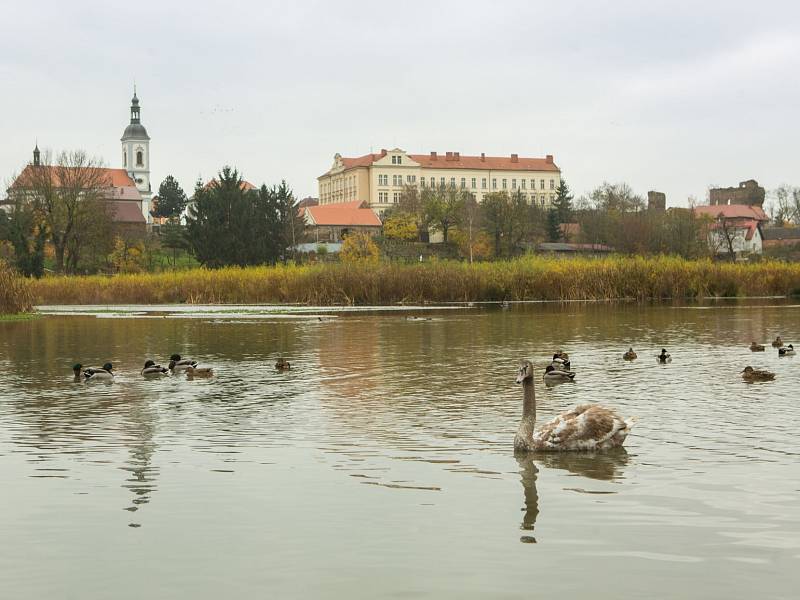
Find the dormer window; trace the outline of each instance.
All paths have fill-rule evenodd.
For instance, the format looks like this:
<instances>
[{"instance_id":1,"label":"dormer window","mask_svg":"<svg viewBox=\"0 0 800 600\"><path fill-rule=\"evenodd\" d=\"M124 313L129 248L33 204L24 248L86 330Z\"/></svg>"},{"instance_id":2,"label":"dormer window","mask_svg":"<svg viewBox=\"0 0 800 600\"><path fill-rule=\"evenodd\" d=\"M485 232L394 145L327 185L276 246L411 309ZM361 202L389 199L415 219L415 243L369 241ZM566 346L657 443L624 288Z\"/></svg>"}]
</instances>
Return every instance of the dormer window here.
<instances>
[{"instance_id":1,"label":"dormer window","mask_svg":"<svg viewBox=\"0 0 800 600\"><path fill-rule=\"evenodd\" d=\"M401 156L393 155L392 158L392 164L398 164L396 165L402 164L402 158Z\"/></svg>"}]
</instances>

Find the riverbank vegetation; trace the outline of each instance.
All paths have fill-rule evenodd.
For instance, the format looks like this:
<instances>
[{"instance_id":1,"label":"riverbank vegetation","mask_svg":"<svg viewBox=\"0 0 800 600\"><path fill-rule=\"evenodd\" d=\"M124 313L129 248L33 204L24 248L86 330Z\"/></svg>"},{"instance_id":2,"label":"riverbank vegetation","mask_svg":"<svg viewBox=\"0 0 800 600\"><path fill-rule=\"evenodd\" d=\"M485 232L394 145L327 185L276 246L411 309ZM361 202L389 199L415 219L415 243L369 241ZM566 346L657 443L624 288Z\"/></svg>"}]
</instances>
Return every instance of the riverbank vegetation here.
<instances>
[{"instance_id":1,"label":"riverbank vegetation","mask_svg":"<svg viewBox=\"0 0 800 600\"><path fill-rule=\"evenodd\" d=\"M14 315L27 313L32 310L33 298L31 290L31 281L21 276L6 263L0 259L0 315Z\"/></svg>"},{"instance_id":2,"label":"riverbank vegetation","mask_svg":"<svg viewBox=\"0 0 800 600\"><path fill-rule=\"evenodd\" d=\"M475 263L452 261L436 261L414 264L363 261L295 266L228 267L214 270L200 269L150 274L124 274L111 277L103 276L46 277L30 283L37 304L274 303L305 303L313 305L363 305L400 303L538 300L560 301L581 300L696 298L710 296L744 296L789 295L800 293L800 265L765 261L753 264L737 264L666 257L642 258L615 257L561 259L529 255L515 260Z\"/></svg>"}]
</instances>

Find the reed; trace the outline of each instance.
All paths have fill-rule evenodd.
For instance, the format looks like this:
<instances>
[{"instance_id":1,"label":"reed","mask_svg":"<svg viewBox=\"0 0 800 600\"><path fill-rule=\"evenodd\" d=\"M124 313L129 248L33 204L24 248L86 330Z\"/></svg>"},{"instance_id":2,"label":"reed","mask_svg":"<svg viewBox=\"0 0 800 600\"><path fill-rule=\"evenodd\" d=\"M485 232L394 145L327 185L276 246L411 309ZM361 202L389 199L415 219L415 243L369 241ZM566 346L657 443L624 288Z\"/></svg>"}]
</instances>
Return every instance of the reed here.
<instances>
[{"instance_id":1,"label":"reed","mask_svg":"<svg viewBox=\"0 0 800 600\"><path fill-rule=\"evenodd\" d=\"M0 259L0 315L14 315L22 313L26 313L32 310L33 297L29 280L21 276L6 263Z\"/></svg>"},{"instance_id":2,"label":"reed","mask_svg":"<svg viewBox=\"0 0 800 600\"><path fill-rule=\"evenodd\" d=\"M205 269L147 274L126 274L111 276L48 277L31 283L36 302L42 304L269 303L296 303L324 305L513 300L603 300L628 298L636 300L732 296L789 295L800 292L800 265L768 261L752 264L715 263L709 260L692 261L669 257L556 258L533 256L507 261L470 264L452 261L433 261L421 264L375 263L331 263L297 266Z\"/></svg>"}]
</instances>

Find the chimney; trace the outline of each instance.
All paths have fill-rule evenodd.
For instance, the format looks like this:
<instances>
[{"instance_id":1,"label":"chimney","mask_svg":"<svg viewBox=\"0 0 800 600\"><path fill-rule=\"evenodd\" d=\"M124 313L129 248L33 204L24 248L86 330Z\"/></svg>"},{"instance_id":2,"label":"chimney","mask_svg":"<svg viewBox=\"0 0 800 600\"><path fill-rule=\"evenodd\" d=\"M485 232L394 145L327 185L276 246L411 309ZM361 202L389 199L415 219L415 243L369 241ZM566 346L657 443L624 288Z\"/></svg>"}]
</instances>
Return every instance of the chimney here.
<instances>
[{"instance_id":1,"label":"chimney","mask_svg":"<svg viewBox=\"0 0 800 600\"><path fill-rule=\"evenodd\" d=\"M451 161L453 158L453 153L449 151L447 152L446 153L446 159L447 161Z\"/></svg>"},{"instance_id":2,"label":"chimney","mask_svg":"<svg viewBox=\"0 0 800 600\"><path fill-rule=\"evenodd\" d=\"M550 154L546 155L546 163L549 164L553 164L553 155L548 155Z\"/></svg>"},{"instance_id":3,"label":"chimney","mask_svg":"<svg viewBox=\"0 0 800 600\"><path fill-rule=\"evenodd\" d=\"M433 160L437 160L437 152L433 151L430 154L431 159Z\"/></svg>"},{"instance_id":4,"label":"chimney","mask_svg":"<svg viewBox=\"0 0 800 600\"><path fill-rule=\"evenodd\" d=\"M511 156L511 162L514 163L518 163L518 154L512 153Z\"/></svg>"},{"instance_id":5,"label":"chimney","mask_svg":"<svg viewBox=\"0 0 800 600\"><path fill-rule=\"evenodd\" d=\"M385 149L381 149L380 155L383 157L387 155L387 150Z\"/></svg>"},{"instance_id":6,"label":"chimney","mask_svg":"<svg viewBox=\"0 0 800 600\"><path fill-rule=\"evenodd\" d=\"M460 152L454 152L454 160L459 161L460 159Z\"/></svg>"},{"instance_id":7,"label":"chimney","mask_svg":"<svg viewBox=\"0 0 800 600\"><path fill-rule=\"evenodd\" d=\"M485 162L485 153L482 152L481 155L481 161L484 162Z\"/></svg>"}]
</instances>

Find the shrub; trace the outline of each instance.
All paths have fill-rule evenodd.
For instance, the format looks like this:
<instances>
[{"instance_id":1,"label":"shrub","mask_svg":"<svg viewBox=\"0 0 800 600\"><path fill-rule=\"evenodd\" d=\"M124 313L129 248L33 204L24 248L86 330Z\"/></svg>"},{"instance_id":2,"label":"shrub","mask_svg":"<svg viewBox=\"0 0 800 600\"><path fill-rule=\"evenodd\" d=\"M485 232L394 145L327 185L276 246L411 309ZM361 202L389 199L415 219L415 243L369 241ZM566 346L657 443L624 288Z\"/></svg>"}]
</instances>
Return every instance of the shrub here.
<instances>
[{"instance_id":1,"label":"shrub","mask_svg":"<svg viewBox=\"0 0 800 600\"><path fill-rule=\"evenodd\" d=\"M374 263L378 262L380 255L379 248L368 234L359 232L350 234L344 239L340 254L341 260L346 263Z\"/></svg>"}]
</instances>

